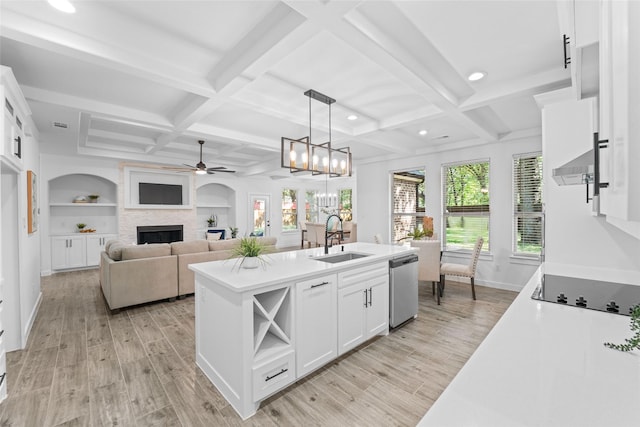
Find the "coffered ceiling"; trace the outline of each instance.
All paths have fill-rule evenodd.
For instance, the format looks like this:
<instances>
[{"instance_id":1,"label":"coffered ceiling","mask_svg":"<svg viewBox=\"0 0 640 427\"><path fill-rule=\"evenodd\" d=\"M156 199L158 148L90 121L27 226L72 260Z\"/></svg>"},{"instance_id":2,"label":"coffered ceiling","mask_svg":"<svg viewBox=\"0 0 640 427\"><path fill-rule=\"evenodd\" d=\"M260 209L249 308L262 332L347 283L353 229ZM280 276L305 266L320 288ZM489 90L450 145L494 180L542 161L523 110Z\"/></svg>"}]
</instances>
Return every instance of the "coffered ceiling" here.
<instances>
[{"instance_id":1,"label":"coffered ceiling","mask_svg":"<svg viewBox=\"0 0 640 427\"><path fill-rule=\"evenodd\" d=\"M302 92L311 88L337 99L331 111L333 146L351 146L356 170L358 163L420 154L495 141L506 141L540 133L540 115L532 95L570 85L570 73L563 68L561 39L556 1L318 1L74 1L76 14L59 13L44 1L1 1L0 55L1 63L12 68L32 110L44 153L67 153L177 165L198 162L198 139L205 139L204 160L208 166L225 165L246 174L287 174L280 166L280 136L297 138L309 135L309 100ZM312 101L311 140L318 143L326 141L329 121L327 105ZM471 83L466 77L476 69L488 73L484 79ZM54 122L67 124L67 129L52 126Z\"/></svg>"}]
</instances>

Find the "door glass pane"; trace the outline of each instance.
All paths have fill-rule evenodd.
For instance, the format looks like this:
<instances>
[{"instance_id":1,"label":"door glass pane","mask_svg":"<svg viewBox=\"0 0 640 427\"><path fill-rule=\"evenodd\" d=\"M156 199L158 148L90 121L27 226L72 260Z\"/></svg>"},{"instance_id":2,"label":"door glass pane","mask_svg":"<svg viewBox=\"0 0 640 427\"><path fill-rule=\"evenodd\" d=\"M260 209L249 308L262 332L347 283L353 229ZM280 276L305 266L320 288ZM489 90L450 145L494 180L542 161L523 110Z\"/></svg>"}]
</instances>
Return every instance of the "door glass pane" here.
<instances>
[{"instance_id":1,"label":"door glass pane","mask_svg":"<svg viewBox=\"0 0 640 427\"><path fill-rule=\"evenodd\" d=\"M263 236L265 232L266 224L266 199L256 198L253 201L253 229L251 234L257 236Z\"/></svg>"}]
</instances>

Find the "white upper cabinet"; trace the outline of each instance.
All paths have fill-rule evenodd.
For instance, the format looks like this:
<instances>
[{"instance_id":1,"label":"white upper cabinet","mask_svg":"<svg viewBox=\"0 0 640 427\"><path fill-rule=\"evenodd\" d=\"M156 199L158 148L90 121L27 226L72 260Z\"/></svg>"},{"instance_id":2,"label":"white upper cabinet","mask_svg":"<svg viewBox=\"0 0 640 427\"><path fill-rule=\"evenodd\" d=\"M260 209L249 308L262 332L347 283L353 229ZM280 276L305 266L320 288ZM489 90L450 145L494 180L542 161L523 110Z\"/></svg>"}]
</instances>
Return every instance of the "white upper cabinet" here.
<instances>
[{"instance_id":1,"label":"white upper cabinet","mask_svg":"<svg viewBox=\"0 0 640 427\"><path fill-rule=\"evenodd\" d=\"M0 134L2 137L2 142L0 145L0 156L4 162L10 165L15 169L20 171L23 170L23 156L25 148L25 137L27 134L27 120L31 114L31 112L24 98L17 82L10 68L2 66L1 71L0 99L3 104L3 119L0 123L2 127Z\"/></svg>"},{"instance_id":2,"label":"white upper cabinet","mask_svg":"<svg viewBox=\"0 0 640 427\"><path fill-rule=\"evenodd\" d=\"M640 83L640 6L640 2L632 1L603 1L601 10L600 75L600 118L600 139L609 141L607 148L601 151L603 155L600 163L605 170L609 186L601 191L601 212L607 215L607 221L640 239L640 170L637 166L640 162Z\"/></svg>"}]
</instances>

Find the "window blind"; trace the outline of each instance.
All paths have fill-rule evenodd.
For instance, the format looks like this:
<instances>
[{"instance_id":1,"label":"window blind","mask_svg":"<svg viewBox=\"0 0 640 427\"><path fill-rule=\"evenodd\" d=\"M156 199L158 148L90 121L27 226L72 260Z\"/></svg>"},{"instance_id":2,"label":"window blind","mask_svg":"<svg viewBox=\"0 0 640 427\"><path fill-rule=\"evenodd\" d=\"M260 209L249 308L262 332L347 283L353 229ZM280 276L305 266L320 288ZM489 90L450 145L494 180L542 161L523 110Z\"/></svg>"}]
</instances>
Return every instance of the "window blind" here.
<instances>
[{"instance_id":1,"label":"window blind","mask_svg":"<svg viewBox=\"0 0 640 427\"><path fill-rule=\"evenodd\" d=\"M513 255L539 257L542 245L543 214L542 204L543 188L542 165L542 156L538 153L514 155L513 162Z\"/></svg>"}]
</instances>

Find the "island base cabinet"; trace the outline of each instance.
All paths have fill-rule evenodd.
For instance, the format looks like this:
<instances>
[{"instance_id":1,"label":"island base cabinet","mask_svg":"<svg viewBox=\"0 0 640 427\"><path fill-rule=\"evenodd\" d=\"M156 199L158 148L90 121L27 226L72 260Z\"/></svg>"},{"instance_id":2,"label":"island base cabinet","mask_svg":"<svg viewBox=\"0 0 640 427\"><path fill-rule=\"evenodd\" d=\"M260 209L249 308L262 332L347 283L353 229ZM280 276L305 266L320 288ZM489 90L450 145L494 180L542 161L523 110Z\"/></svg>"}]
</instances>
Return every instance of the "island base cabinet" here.
<instances>
[{"instance_id":1,"label":"island base cabinet","mask_svg":"<svg viewBox=\"0 0 640 427\"><path fill-rule=\"evenodd\" d=\"M261 400L265 397L277 391L296 380L295 369L295 362L294 351L290 352L276 359L257 367L253 367L253 399L257 402Z\"/></svg>"},{"instance_id":2,"label":"island base cabinet","mask_svg":"<svg viewBox=\"0 0 640 427\"><path fill-rule=\"evenodd\" d=\"M338 294L338 355L344 354L375 335L388 333L389 317L389 286L388 265L386 263L338 274L339 287Z\"/></svg>"},{"instance_id":3,"label":"island base cabinet","mask_svg":"<svg viewBox=\"0 0 640 427\"><path fill-rule=\"evenodd\" d=\"M337 356L337 297L336 292L337 284L335 275L331 275L296 283L296 309L297 327L296 336L297 370L298 376L302 376L326 364Z\"/></svg>"}]
</instances>

